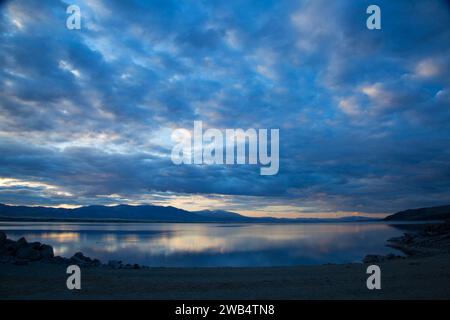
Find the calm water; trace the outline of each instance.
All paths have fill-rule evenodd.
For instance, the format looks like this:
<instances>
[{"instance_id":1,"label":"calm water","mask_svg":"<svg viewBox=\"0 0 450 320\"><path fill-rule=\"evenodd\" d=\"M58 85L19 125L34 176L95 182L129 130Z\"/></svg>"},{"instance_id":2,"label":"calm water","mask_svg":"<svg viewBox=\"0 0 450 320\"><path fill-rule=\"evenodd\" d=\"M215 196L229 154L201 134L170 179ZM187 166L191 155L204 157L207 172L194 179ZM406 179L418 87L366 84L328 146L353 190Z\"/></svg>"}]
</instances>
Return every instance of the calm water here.
<instances>
[{"instance_id":1,"label":"calm water","mask_svg":"<svg viewBox=\"0 0 450 320\"><path fill-rule=\"evenodd\" d=\"M125 263L137 263L152 266L283 266L290 265L359 262L367 254L399 253L385 246L387 238L401 235L402 231L384 223L335 223L278 225L274 224L180 224L80 223L56 223L0 222L0 230L4 230L9 237L16 240L23 236L29 241L38 241L52 245L56 255L69 257L79 250L89 257L97 258L104 262L114 259L121 260Z\"/></svg>"}]
</instances>

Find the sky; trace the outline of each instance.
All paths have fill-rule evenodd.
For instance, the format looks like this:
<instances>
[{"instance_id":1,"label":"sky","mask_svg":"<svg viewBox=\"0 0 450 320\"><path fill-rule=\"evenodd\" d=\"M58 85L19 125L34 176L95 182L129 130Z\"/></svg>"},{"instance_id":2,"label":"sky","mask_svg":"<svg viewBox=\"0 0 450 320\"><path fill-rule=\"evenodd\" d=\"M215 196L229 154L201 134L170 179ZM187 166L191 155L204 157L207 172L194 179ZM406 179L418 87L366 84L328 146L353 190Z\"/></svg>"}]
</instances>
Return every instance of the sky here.
<instances>
[{"instance_id":1,"label":"sky","mask_svg":"<svg viewBox=\"0 0 450 320\"><path fill-rule=\"evenodd\" d=\"M59 207L74 207L84 205L144 204L171 205L189 210L222 209L255 216L334 217L353 215L379 216L409 208L450 204L450 1L395 0L229 1L11 1L0 3L0 203L15 205L39 205ZM202 121L206 128L279 128L280 164L278 175L260 176L260 165L175 165L170 158L173 143L171 133L177 128L192 129L194 121ZM381 9L381 31L366 28L367 6L377 4ZM67 6L77 4L81 11L81 30L69 30L66 26Z\"/></svg>"}]
</instances>

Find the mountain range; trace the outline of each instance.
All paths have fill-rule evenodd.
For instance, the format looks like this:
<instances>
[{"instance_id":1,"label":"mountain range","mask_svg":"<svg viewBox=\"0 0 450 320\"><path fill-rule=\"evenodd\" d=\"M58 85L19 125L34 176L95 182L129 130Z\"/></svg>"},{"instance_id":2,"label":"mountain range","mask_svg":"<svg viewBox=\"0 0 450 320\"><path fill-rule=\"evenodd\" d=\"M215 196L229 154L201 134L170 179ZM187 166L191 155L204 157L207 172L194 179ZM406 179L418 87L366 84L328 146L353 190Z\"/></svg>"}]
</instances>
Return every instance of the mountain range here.
<instances>
[{"instance_id":1,"label":"mountain range","mask_svg":"<svg viewBox=\"0 0 450 320\"><path fill-rule=\"evenodd\" d=\"M37 206L15 206L0 204L0 220L25 220L30 221L49 220L58 221L65 220L88 221L113 221L136 222L226 222L244 223L246 222L261 223L300 223L333 222L372 221L381 220L373 218L360 216L352 216L340 218L286 218L264 217L251 217L228 211L216 210L189 211L170 206L142 205L135 206L129 205L121 205L111 206L93 205L70 209L64 208L57 208ZM410 209L393 214L383 219L385 221L420 221L443 220L450 219L450 205L415 209Z\"/></svg>"},{"instance_id":2,"label":"mountain range","mask_svg":"<svg viewBox=\"0 0 450 320\"><path fill-rule=\"evenodd\" d=\"M158 222L231 222L282 223L329 222L341 221L342 222L361 221L376 220L372 218L355 216L339 218L329 218L325 219L315 218L286 218L264 217L254 217L244 216L233 212L217 210L189 211L169 206L141 205L137 206L125 205L107 206L95 205L87 206L71 209L34 206L15 206L0 204L0 220L69 220L98 221L102 220L113 221Z\"/></svg>"}]
</instances>

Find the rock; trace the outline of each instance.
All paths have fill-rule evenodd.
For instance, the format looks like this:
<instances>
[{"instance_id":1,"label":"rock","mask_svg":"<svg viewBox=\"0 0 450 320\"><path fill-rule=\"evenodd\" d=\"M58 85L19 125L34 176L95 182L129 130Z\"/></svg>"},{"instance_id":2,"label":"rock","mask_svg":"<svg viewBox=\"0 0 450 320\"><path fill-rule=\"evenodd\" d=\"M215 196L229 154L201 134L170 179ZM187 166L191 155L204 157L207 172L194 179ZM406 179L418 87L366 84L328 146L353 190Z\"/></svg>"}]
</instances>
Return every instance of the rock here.
<instances>
[{"instance_id":1,"label":"rock","mask_svg":"<svg viewBox=\"0 0 450 320\"><path fill-rule=\"evenodd\" d=\"M88 266L101 266L101 264L100 260L96 259L91 259L90 257L84 256L84 254L80 252L76 252L70 259L68 259L70 263L74 263L79 265Z\"/></svg>"},{"instance_id":2,"label":"rock","mask_svg":"<svg viewBox=\"0 0 450 320\"><path fill-rule=\"evenodd\" d=\"M19 248L15 254L15 256L19 259L27 260L31 261L35 261L41 259L41 254L38 252L40 251L34 250L31 246L27 245L29 246L23 246Z\"/></svg>"},{"instance_id":3,"label":"rock","mask_svg":"<svg viewBox=\"0 0 450 320\"><path fill-rule=\"evenodd\" d=\"M7 238L5 233L2 231L0 231L0 246L3 246L4 242L5 243Z\"/></svg>"},{"instance_id":4,"label":"rock","mask_svg":"<svg viewBox=\"0 0 450 320\"><path fill-rule=\"evenodd\" d=\"M385 256L381 255L365 255L367 256L363 259L363 263L378 263L383 262L388 260L401 259L405 257L393 254L389 254Z\"/></svg>"},{"instance_id":5,"label":"rock","mask_svg":"<svg viewBox=\"0 0 450 320\"><path fill-rule=\"evenodd\" d=\"M28 244L25 238L21 237L18 241L14 241L9 239L6 240L6 244L5 245L8 251L8 254L13 256L17 255L17 252L22 248L27 248L28 246Z\"/></svg>"},{"instance_id":6,"label":"rock","mask_svg":"<svg viewBox=\"0 0 450 320\"><path fill-rule=\"evenodd\" d=\"M39 248L40 255L45 259L49 258L53 258L54 257L54 253L53 248L49 245L42 244Z\"/></svg>"},{"instance_id":7,"label":"rock","mask_svg":"<svg viewBox=\"0 0 450 320\"><path fill-rule=\"evenodd\" d=\"M49 262L56 264L68 264L70 263L70 259L65 258L60 256L55 256L55 257L48 259L48 263Z\"/></svg>"},{"instance_id":8,"label":"rock","mask_svg":"<svg viewBox=\"0 0 450 320\"><path fill-rule=\"evenodd\" d=\"M403 243L407 244L411 244L413 242L414 238L415 237L410 234L406 233L405 233L403 237Z\"/></svg>"},{"instance_id":9,"label":"rock","mask_svg":"<svg viewBox=\"0 0 450 320\"><path fill-rule=\"evenodd\" d=\"M377 263L381 262L385 260L385 257L380 255L366 255L364 259L363 260L364 263Z\"/></svg>"},{"instance_id":10,"label":"rock","mask_svg":"<svg viewBox=\"0 0 450 320\"><path fill-rule=\"evenodd\" d=\"M9 255L12 254L16 251L17 247L17 243L15 241L8 239L7 238L3 245L2 249L7 251L8 256Z\"/></svg>"},{"instance_id":11,"label":"rock","mask_svg":"<svg viewBox=\"0 0 450 320\"><path fill-rule=\"evenodd\" d=\"M101 264L100 260L96 259L93 259L92 264L94 266L100 266Z\"/></svg>"},{"instance_id":12,"label":"rock","mask_svg":"<svg viewBox=\"0 0 450 320\"><path fill-rule=\"evenodd\" d=\"M24 237L22 237L16 242L17 246L17 250L18 249L22 247L24 247L28 245L28 243Z\"/></svg>"},{"instance_id":13,"label":"rock","mask_svg":"<svg viewBox=\"0 0 450 320\"><path fill-rule=\"evenodd\" d=\"M142 269L145 267L138 265L140 264L123 264L122 261L114 260L110 260L107 265L109 267L115 269Z\"/></svg>"},{"instance_id":14,"label":"rock","mask_svg":"<svg viewBox=\"0 0 450 320\"><path fill-rule=\"evenodd\" d=\"M28 244L34 249L37 250L39 250L42 244L39 242L33 242L31 243Z\"/></svg>"},{"instance_id":15,"label":"rock","mask_svg":"<svg viewBox=\"0 0 450 320\"><path fill-rule=\"evenodd\" d=\"M112 260L108 261L108 262L107 266L115 269L119 269L123 267L122 261L115 260Z\"/></svg>"},{"instance_id":16,"label":"rock","mask_svg":"<svg viewBox=\"0 0 450 320\"><path fill-rule=\"evenodd\" d=\"M90 257L83 256L85 255L81 252L77 252L70 258L71 262L73 262L77 264L86 265L92 263L92 259L88 258Z\"/></svg>"},{"instance_id":17,"label":"rock","mask_svg":"<svg viewBox=\"0 0 450 320\"><path fill-rule=\"evenodd\" d=\"M7 239L3 245L3 250L6 250L8 254L9 255L13 255L17 250L18 249L17 242L13 241L9 239Z\"/></svg>"},{"instance_id":18,"label":"rock","mask_svg":"<svg viewBox=\"0 0 450 320\"><path fill-rule=\"evenodd\" d=\"M7 238L4 232L0 230L0 263L13 263L17 265L21 265L28 264L28 262L39 261L44 263L61 264L67 265L68 264L76 264L82 266L92 266L96 267L103 266L99 259L92 259L86 256L81 252L75 253L70 259L58 256L54 257L54 250L52 246L40 243L41 242L34 242L28 243L26 239L23 237L16 241ZM112 261L111 266L115 268L125 268L121 261ZM132 265L128 265L129 269L136 268Z\"/></svg>"},{"instance_id":19,"label":"rock","mask_svg":"<svg viewBox=\"0 0 450 320\"><path fill-rule=\"evenodd\" d=\"M83 253L81 252L77 252L72 256L79 259L84 259L85 257Z\"/></svg>"},{"instance_id":20,"label":"rock","mask_svg":"<svg viewBox=\"0 0 450 320\"><path fill-rule=\"evenodd\" d=\"M425 229L425 233L429 235L437 234L441 234L450 232L450 222L448 221L446 221L446 222L438 224L436 224L428 225Z\"/></svg>"},{"instance_id":21,"label":"rock","mask_svg":"<svg viewBox=\"0 0 450 320\"><path fill-rule=\"evenodd\" d=\"M6 256L8 255L8 251L6 247L2 246L0 246L0 257L2 256Z\"/></svg>"},{"instance_id":22,"label":"rock","mask_svg":"<svg viewBox=\"0 0 450 320\"><path fill-rule=\"evenodd\" d=\"M142 267L138 264L125 264L127 265L122 265L122 268L127 269L141 269Z\"/></svg>"},{"instance_id":23,"label":"rock","mask_svg":"<svg viewBox=\"0 0 450 320\"><path fill-rule=\"evenodd\" d=\"M403 257L398 255L392 254L388 254L386 257L387 260L402 259Z\"/></svg>"},{"instance_id":24,"label":"rock","mask_svg":"<svg viewBox=\"0 0 450 320\"><path fill-rule=\"evenodd\" d=\"M75 263L84 262L84 260L80 259L80 257L76 254L74 255L70 258L70 261Z\"/></svg>"}]
</instances>

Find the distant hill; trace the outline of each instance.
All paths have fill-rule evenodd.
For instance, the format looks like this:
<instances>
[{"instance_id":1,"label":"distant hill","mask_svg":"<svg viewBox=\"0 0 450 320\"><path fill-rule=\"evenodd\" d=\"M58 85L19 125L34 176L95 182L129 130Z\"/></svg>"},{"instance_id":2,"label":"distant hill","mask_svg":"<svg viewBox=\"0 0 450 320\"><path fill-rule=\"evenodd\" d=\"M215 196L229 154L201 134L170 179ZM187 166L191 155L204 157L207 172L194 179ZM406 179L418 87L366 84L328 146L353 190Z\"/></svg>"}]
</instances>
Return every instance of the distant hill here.
<instances>
[{"instance_id":1,"label":"distant hill","mask_svg":"<svg viewBox=\"0 0 450 320\"><path fill-rule=\"evenodd\" d=\"M386 221L422 221L439 220L443 220L450 219L450 204L445 206L429 207L427 208L411 209L403 211L393 214L389 216L384 219Z\"/></svg>"},{"instance_id":2,"label":"distant hill","mask_svg":"<svg viewBox=\"0 0 450 320\"><path fill-rule=\"evenodd\" d=\"M93 205L72 209L44 207L13 206L0 204L0 220L16 220L39 221L46 220L59 221L63 220L92 221L124 221L147 222L227 222L243 223L245 222L262 223L303 223L326 222L347 222L377 220L366 217L345 217L336 219L300 218L295 219L285 218L263 217L253 217L243 216L233 212L218 210L189 211L169 206L160 206L148 205L132 206L128 205L106 206Z\"/></svg>"},{"instance_id":3,"label":"distant hill","mask_svg":"<svg viewBox=\"0 0 450 320\"><path fill-rule=\"evenodd\" d=\"M151 205L133 206L128 205L106 206L93 205L73 209L42 207L12 206L0 204L0 217L6 218L37 219L55 219L62 220L66 219L89 220L115 220L138 221L169 222L209 222L229 220L234 221L246 220L247 218L236 213L226 212L220 212L210 211L192 212L169 206L155 206Z\"/></svg>"}]
</instances>

